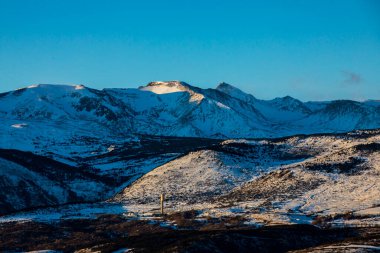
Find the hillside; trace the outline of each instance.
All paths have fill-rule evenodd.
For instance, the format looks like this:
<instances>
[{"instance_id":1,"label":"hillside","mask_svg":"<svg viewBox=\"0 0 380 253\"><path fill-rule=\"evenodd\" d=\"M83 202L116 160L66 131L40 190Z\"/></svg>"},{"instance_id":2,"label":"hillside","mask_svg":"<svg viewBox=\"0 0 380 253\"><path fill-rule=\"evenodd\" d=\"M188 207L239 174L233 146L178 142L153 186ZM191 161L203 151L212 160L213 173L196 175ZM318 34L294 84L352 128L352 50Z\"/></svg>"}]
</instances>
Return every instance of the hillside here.
<instances>
[{"instance_id":1,"label":"hillside","mask_svg":"<svg viewBox=\"0 0 380 253\"><path fill-rule=\"evenodd\" d=\"M118 194L113 200L120 201L131 210L144 210L157 208L160 194L165 193L167 211L200 209L200 216L241 215L255 222L287 223L292 221L292 215L298 215L307 222L311 222L310 217L317 216L339 216L350 213L365 217L365 212L378 213L380 188L378 182L380 175L379 165L380 153L380 131L371 131L337 135L300 136L270 140L229 140L211 148L193 152L159 167L148 173Z\"/></svg>"}]
</instances>

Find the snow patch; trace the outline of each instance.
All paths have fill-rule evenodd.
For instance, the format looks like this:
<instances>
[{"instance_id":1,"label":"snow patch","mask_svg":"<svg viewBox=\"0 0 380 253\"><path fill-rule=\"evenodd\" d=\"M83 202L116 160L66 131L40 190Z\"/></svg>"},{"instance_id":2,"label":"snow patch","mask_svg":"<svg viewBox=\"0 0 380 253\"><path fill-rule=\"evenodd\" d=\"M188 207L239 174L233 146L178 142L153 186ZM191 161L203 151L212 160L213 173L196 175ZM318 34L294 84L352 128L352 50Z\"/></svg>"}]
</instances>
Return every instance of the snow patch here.
<instances>
[{"instance_id":1,"label":"snow patch","mask_svg":"<svg viewBox=\"0 0 380 253\"><path fill-rule=\"evenodd\" d=\"M141 90L148 91L150 91L157 94L165 94L177 92L184 92L185 90L181 88L178 84L168 85L164 82L155 82L154 85L150 85L145 87L142 87Z\"/></svg>"},{"instance_id":2,"label":"snow patch","mask_svg":"<svg viewBox=\"0 0 380 253\"><path fill-rule=\"evenodd\" d=\"M27 88L31 89L29 88L35 88L40 86L38 84L34 84L34 85L27 86Z\"/></svg>"},{"instance_id":3,"label":"snow patch","mask_svg":"<svg viewBox=\"0 0 380 253\"><path fill-rule=\"evenodd\" d=\"M107 148L108 152L110 152L114 150L115 150L116 146L115 145L111 145Z\"/></svg>"},{"instance_id":4,"label":"snow patch","mask_svg":"<svg viewBox=\"0 0 380 253\"><path fill-rule=\"evenodd\" d=\"M29 125L25 123L21 123L17 124L14 124L10 126L14 128L20 128L18 129L26 127Z\"/></svg>"},{"instance_id":5,"label":"snow patch","mask_svg":"<svg viewBox=\"0 0 380 253\"><path fill-rule=\"evenodd\" d=\"M80 90L85 89L85 86L83 85L75 85L75 90Z\"/></svg>"},{"instance_id":6,"label":"snow patch","mask_svg":"<svg viewBox=\"0 0 380 253\"><path fill-rule=\"evenodd\" d=\"M219 102L216 102L216 104L218 107L230 110L231 108Z\"/></svg>"}]
</instances>

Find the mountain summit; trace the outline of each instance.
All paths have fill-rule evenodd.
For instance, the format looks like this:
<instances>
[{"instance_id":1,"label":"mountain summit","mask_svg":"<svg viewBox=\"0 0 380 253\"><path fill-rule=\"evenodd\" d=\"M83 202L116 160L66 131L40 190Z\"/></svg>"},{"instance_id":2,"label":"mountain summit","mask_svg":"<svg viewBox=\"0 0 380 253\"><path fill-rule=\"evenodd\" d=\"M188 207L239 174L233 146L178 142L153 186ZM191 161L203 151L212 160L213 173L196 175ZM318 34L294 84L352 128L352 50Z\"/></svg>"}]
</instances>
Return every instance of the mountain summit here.
<instances>
[{"instance_id":1,"label":"mountain summit","mask_svg":"<svg viewBox=\"0 0 380 253\"><path fill-rule=\"evenodd\" d=\"M233 86L227 83L223 82L216 87L216 91L217 90L226 94L227 94L232 97L237 98L245 102L253 102L257 99L253 96L254 95L248 94Z\"/></svg>"},{"instance_id":2,"label":"mountain summit","mask_svg":"<svg viewBox=\"0 0 380 253\"><path fill-rule=\"evenodd\" d=\"M151 91L157 94L164 94L168 93L177 92L188 91L190 86L190 85L184 82L178 81L154 81L156 82L151 82L149 83L145 86L140 87L141 90L146 90Z\"/></svg>"}]
</instances>

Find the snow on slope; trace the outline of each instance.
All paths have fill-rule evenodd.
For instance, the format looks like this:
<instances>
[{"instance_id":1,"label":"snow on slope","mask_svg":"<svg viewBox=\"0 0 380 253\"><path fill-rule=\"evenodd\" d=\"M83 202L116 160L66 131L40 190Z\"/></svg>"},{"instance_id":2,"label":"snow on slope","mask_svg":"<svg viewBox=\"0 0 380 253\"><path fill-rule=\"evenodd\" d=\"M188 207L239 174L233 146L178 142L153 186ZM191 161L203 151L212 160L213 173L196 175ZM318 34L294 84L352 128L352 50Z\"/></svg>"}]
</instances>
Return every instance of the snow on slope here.
<instances>
[{"instance_id":1,"label":"snow on slope","mask_svg":"<svg viewBox=\"0 0 380 253\"><path fill-rule=\"evenodd\" d=\"M251 104L265 117L275 123L281 122L286 124L284 128L276 126L276 129L282 134L273 136L289 135L302 133L306 134L328 132L344 132L351 131L355 129L369 129L378 128L380 123L380 104L375 101L358 102L347 100L342 100L322 102L308 102L304 103L289 96L281 98L276 98L272 100L260 100L255 98L228 84L222 83L216 89L229 95Z\"/></svg>"},{"instance_id":2,"label":"snow on slope","mask_svg":"<svg viewBox=\"0 0 380 253\"><path fill-rule=\"evenodd\" d=\"M96 122L84 120L67 120L63 121L49 120L20 120L6 119L0 122L0 148L9 149L15 149L25 151L30 151L36 154L52 156L56 160L63 159L65 163L75 165L75 158L107 153L109 152L108 149L111 145L121 145L121 143L130 142L132 143L139 138L131 137L129 133L123 134L113 132L107 127ZM19 125L23 127L14 127Z\"/></svg>"},{"instance_id":3,"label":"snow on slope","mask_svg":"<svg viewBox=\"0 0 380 253\"><path fill-rule=\"evenodd\" d=\"M355 129L363 129L365 128L370 129L377 128L380 121L380 107L370 106L362 103L346 100L339 100L337 101L333 101L328 104L322 109L314 113L308 117L295 122L294 124L299 129L305 127L305 125L309 126L309 132L316 132L320 125L328 132L346 132Z\"/></svg>"},{"instance_id":4,"label":"snow on slope","mask_svg":"<svg viewBox=\"0 0 380 253\"><path fill-rule=\"evenodd\" d=\"M73 125L78 124L86 127L88 132L89 129L100 129L100 133L104 129L111 128L113 132L119 131L127 134L131 127L130 110L124 104L102 91L92 89L82 86L56 85L40 84L16 90L12 92L4 93L0 94L0 117L2 118L1 125L8 124L7 120L20 121L16 124L23 123L21 124L32 125L37 121L55 122L56 126L67 124ZM67 132L76 131L68 127ZM44 130L42 127L39 131Z\"/></svg>"},{"instance_id":5,"label":"snow on slope","mask_svg":"<svg viewBox=\"0 0 380 253\"><path fill-rule=\"evenodd\" d=\"M92 201L97 201L108 196L107 194L112 188L104 182L103 179L89 173L55 161L50 159L15 150L8 150L0 149L0 215L10 212L19 210L45 206L63 204L71 202Z\"/></svg>"},{"instance_id":6,"label":"snow on slope","mask_svg":"<svg viewBox=\"0 0 380 253\"><path fill-rule=\"evenodd\" d=\"M262 174L270 171L280 166L304 159L304 155L300 156L294 156L283 151L283 146L269 145L264 142L259 144L233 143L225 142L219 146L208 149L190 153L161 166L148 173L116 196L115 200L127 202L148 203L156 202L160 193L165 193L168 199L173 202L198 203L209 201L214 197L229 192L233 188Z\"/></svg>"},{"instance_id":7,"label":"snow on slope","mask_svg":"<svg viewBox=\"0 0 380 253\"><path fill-rule=\"evenodd\" d=\"M380 176L380 168L379 164L380 158L380 135L368 139L367 141L354 141L347 143L340 151L327 154L315 158L308 163L302 164L308 169L319 170L318 173L327 173L329 179L319 187L304 194L297 202L298 208L303 212L307 213L336 214L364 210L380 205L380 201L378 197L380 194L380 186L379 182ZM323 164L323 166L313 166L312 163Z\"/></svg>"},{"instance_id":8,"label":"snow on slope","mask_svg":"<svg viewBox=\"0 0 380 253\"><path fill-rule=\"evenodd\" d=\"M166 163L182 154L203 146L219 142L215 140L192 138L185 138L142 136L137 139L102 139L101 136L73 139L69 142L61 135L62 139L57 138L52 144L44 139L31 140L37 142L37 147L32 153L13 149L0 149L0 157L8 161L10 166L0 165L0 169L3 173L4 185L0 184L0 203L6 202L3 212L8 212L22 208L30 208L38 206L48 206L54 204L65 204L69 202L84 202L106 200L151 170ZM40 192L39 188L46 189L46 198L29 198L27 192ZM45 199L50 197L49 189L53 190L55 186L62 188L63 193L54 195L52 202ZM23 207L19 207L16 201L7 202L7 198L22 201L24 197L33 200L24 202ZM5 182L13 175L19 183L11 186ZM25 137L28 138L28 132L25 132ZM14 129L18 131L25 129Z\"/></svg>"},{"instance_id":9,"label":"snow on slope","mask_svg":"<svg viewBox=\"0 0 380 253\"><path fill-rule=\"evenodd\" d=\"M169 199L176 200L186 199L189 201L204 201L216 194L230 190L238 183L244 182L249 179L254 175L253 171L245 170L241 167L236 168L222 164L220 154L212 151L197 151L168 163L160 167L145 175L130 187L125 189L116 199L122 199L128 201L133 201L145 203L156 202L160 193L165 193Z\"/></svg>"},{"instance_id":10,"label":"snow on slope","mask_svg":"<svg viewBox=\"0 0 380 253\"><path fill-rule=\"evenodd\" d=\"M166 193L165 209L168 213L187 210L198 210L199 218L239 216L254 224L311 223L316 216L336 217L335 224L360 225L380 224L379 202L380 188L378 182L380 178L380 130L372 130L333 135L296 136L287 138L256 140L229 140L200 148L196 151L189 152L155 168L127 187L108 202L97 204L106 213L108 205L122 207L118 212L133 212L144 217L158 211L159 207L159 194ZM89 208L85 206L73 206L67 213L79 213ZM342 220L348 213L353 217L346 220ZM17 220L17 215L9 218ZM49 217L50 210L44 217ZM115 211L112 207L110 213Z\"/></svg>"},{"instance_id":11,"label":"snow on slope","mask_svg":"<svg viewBox=\"0 0 380 253\"><path fill-rule=\"evenodd\" d=\"M93 120L103 118L109 120L113 120L115 112L119 110L117 102L112 100L100 91L87 88L81 85L79 90L78 86L41 84L30 87L19 89L12 92L2 94L0 101L0 109L2 116L6 118L29 119L54 119L85 118Z\"/></svg>"},{"instance_id":12,"label":"snow on slope","mask_svg":"<svg viewBox=\"0 0 380 253\"><path fill-rule=\"evenodd\" d=\"M0 159L0 179L1 197L0 208L1 212L0 215L12 211L24 209L33 206L39 206L50 205L67 202L69 197L69 192L58 184L52 181L47 178L32 172L26 168L14 163L1 158ZM22 187L23 184L28 187Z\"/></svg>"},{"instance_id":13,"label":"snow on slope","mask_svg":"<svg viewBox=\"0 0 380 253\"><path fill-rule=\"evenodd\" d=\"M139 134L227 138L256 137L272 137L303 133L332 132L343 132L355 129L380 127L380 108L377 102L334 101L305 103L290 97L279 98L267 101L257 99L227 84L220 84L217 89L201 89L182 82L173 81L152 83L138 89L113 89L95 90L79 85L72 86L36 85L10 92L0 94L0 148L27 151L42 155L105 178L110 176L113 181L112 189L98 178L71 178L70 182L61 183L29 168L3 158L0 168L4 181L2 187L11 191L2 198L8 211L30 206L67 203L73 200L88 201L107 197L138 180L115 198L126 203L156 203L160 191L164 191L174 206L180 203L191 208L206 201L206 205L216 199L230 196L243 204L254 200L257 208L263 208L271 212L285 212L289 209L306 214L322 214L326 215L350 211L359 212L373 209L380 204L375 198L379 193L379 153L375 147L380 141L376 132L362 132L331 136L299 136L277 140L229 140L213 147L201 148L200 144L180 149L191 140L185 139L172 149L165 145L149 144L154 151L140 154L141 150L148 148L140 143L148 138ZM373 145L376 151L358 149L357 145ZM31 202L21 196L28 196L19 189L31 189ZM46 188L54 190L52 195L45 194ZM169 142L164 138L158 142ZM195 149L199 150L186 154Z\"/></svg>"},{"instance_id":14,"label":"snow on slope","mask_svg":"<svg viewBox=\"0 0 380 253\"><path fill-rule=\"evenodd\" d=\"M0 115L3 124L13 125L19 127L29 125L29 121L44 120L62 122L74 121L83 126L89 123L88 129L98 129L126 135L144 134L157 135L205 137L230 138L257 137L277 137L302 133L344 132L356 129L375 128L380 127L380 111L378 103L372 102L335 101L329 102L312 102L304 103L289 96L272 100L260 100L224 82L215 89L202 89L177 80L168 82L153 82L138 89L112 89L96 90L84 86L52 85L36 85L10 92L0 94Z\"/></svg>"},{"instance_id":15,"label":"snow on slope","mask_svg":"<svg viewBox=\"0 0 380 253\"><path fill-rule=\"evenodd\" d=\"M380 187L378 183L380 179L380 131L373 130L334 135L299 136L281 139L256 141L244 140L228 140L216 146L185 155L159 167L148 173L117 195L111 200L124 204L129 210L144 211L153 210L158 207L160 194L165 193L167 212L182 210L199 210L208 215L240 215L245 214L246 218L265 223L269 220L273 223L304 222L310 223L315 215L343 215L347 213L369 213L373 216L380 215L375 207L379 206Z\"/></svg>"},{"instance_id":16,"label":"snow on slope","mask_svg":"<svg viewBox=\"0 0 380 253\"><path fill-rule=\"evenodd\" d=\"M158 82L152 82L147 85L148 86L142 87L139 89L142 90L150 91L157 94L164 94L176 92L181 92L186 91L186 90L185 86L178 81L166 82L156 81Z\"/></svg>"},{"instance_id":17,"label":"snow on slope","mask_svg":"<svg viewBox=\"0 0 380 253\"><path fill-rule=\"evenodd\" d=\"M275 171L246 183L240 187L236 187L228 194L222 197L220 201L236 201L234 205L243 206L251 201L262 203L252 209L247 208L255 219L271 219L275 222L284 221L284 216L288 217L293 213L303 216L308 215L332 216L341 217L348 213L357 213L356 219L360 219L360 214L379 206L380 187L379 183L380 177L379 165L380 157L380 131L375 131L353 133L345 135L328 136L295 137L278 142L288 145L293 152L309 152L311 157L302 161L280 167ZM380 213L372 213L372 217L379 217ZM257 215L254 213L262 213ZM360 220L356 222L360 224Z\"/></svg>"},{"instance_id":18,"label":"snow on slope","mask_svg":"<svg viewBox=\"0 0 380 253\"><path fill-rule=\"evenodd\" d=\"M300 101L289 96L282 98L276 98L272 100L261 100L257 99L253 96L242 91L231 85L224 83L222 83L217 86L216 90L220 91L232 97L240 100L255 107L264 117L272 121L278 122L279 121L290 121L295 119L299 119L304 117L311 113L310 109L307 107Z\"/></svg>"},{"instance_id":19,"label":"snow on slope","mask_svg":"<svg viewBox=\"0 0 380 253\"><path fill-rule=\"evenodd\" d=\"M216 91L217 90L224 93L229 95L230 96L238 99L248 103L254 103L258 100L252 95L248 94L233 86L224 82L222 82L216 87Z\"/></svg>"},{"instance_id":20,"label":"snow on slope","mask_svg":"<svg viewBox=\"0 0 380 253\"><path fill-rule=\"evenodd\" d=\"M250 106L234 108L240 104L236 101L226 101L219 98L207 91L189 85L183 82L172 81L170 82L158 82L150 83L147 87L142 87L138 90L132 89L107 89L108 93L123 101L131 108L135 110L136 127L140 133L160 135L181 136L218 137L230 136L239 137L245 135L265 136L268 131L266 128L267 122Z\"/></svg>"}]
</instances>

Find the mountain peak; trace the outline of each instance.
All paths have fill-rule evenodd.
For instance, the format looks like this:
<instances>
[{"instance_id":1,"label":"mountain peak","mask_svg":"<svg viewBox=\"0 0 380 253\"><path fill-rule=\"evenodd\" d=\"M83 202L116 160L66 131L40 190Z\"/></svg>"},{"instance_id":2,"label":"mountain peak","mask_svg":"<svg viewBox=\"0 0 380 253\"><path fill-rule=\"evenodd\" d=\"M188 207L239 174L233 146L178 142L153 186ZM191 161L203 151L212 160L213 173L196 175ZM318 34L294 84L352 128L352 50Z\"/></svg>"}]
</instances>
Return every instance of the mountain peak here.
<instances>
[{"instance_id":1,"label":"mountain peak","mask_svg":"<svg viewBox=\"0 0 380 253\"><path fill-rule=\"evenodd\" d=\"M163 94L176 92L180 92L189 91L190 87L190 85L185 82L179 81L155 81L149 83L145 86L139 87L140 90L144 90L153 92L157 94Z\"/></svg>"},{"instance_id":2,"label":"mountain peak","mask_svg":"<svg viewBox=\"0 0 380 253\"><path fill-rule=\"evenodd\" d=\"M218 90L222 91L235 90L239 90L239 89L230 84L229 84L225 82L221 82L216 88Z\"/></svg>"},{"instance_id":3,"label":"mountain peak","mask_svg":"<svg viewBox=\"0 0 380 253\"><path fill-rule=\"evenodd\" d=\"M171 81L154 81L147 84L147 86L188 86L190 85L185 82L177 80L173 80Z\"/></svg>"},{"instance_id":4,"label":"mountain peak","mask_svg":"<svg viewBox=\"0 0 380 253\"><path fill-rule=\"evenodd\" d=\"M82 84L70 84L72 85L66 84L31 84L33 85L29 85L29 86L17 89L18 90L26 89L43 88L67 88L71 89L73 88L76 90L84 89L87 87Z\"/></svg>"},{"instance_id":5,"label":"mountain peak","mask_svg":"<svg viewBox=\"0 0 380 253\"><path fill-rule=\"evenodd\" d=\"M217 90L230 96L241 100L247 102L251 102L256 99L251 95L244 92L238 88L237 88L234 86L224 82L222 82L216 87L216 91Z\"/></svg>"},{"instance_id":6,"label":"mountain peak","mask_svg":"<svg viewBox=\"0 0 380 253\"><path fill-rule=\"evenodd\" d=\"M287 96L281 97L276 97L275 99L271 100L273 103L284 104L296 104L298 105L303 104L301 101L288 95Z\"/></svg>"}]
</instances>

